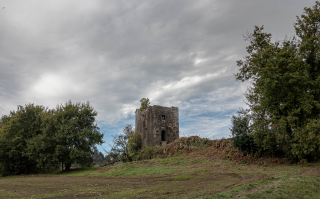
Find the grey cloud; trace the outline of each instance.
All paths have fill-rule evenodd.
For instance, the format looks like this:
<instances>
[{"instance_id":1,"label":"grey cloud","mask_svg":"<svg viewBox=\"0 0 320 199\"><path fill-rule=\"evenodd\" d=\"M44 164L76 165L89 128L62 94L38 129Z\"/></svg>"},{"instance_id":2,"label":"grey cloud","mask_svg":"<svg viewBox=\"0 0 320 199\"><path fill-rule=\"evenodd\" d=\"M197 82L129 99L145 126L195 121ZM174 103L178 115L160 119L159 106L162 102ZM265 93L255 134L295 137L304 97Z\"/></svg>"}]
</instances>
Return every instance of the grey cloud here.
<instances>
[{"instance_id":1,"label":"grey cloud","mask_svg":"<svg viewBox=\"0 0 320 199\"><path fill-rule=\"evenodd\" d=\"M7 8L0 11L0 98L1 102L0 115L7 114L19 104L32 102L54 108L56 104L65 102L70 99L74 101L90 101L98 112L99 123L106 128L132 121L135 109L139 106L139 98L150 97L152 104L171 106L179 106L183 132L190 135L197 128L202 128L201 133L205 136L228 131L231 115L241 106L245 106L243 93L247 85L235 81L234 75L238 69L235 62L246 55L245 46L242 35L253 29L254 25L265 25L266 31L271 32L275 38L281 39L286 35L292 35L295 16L303 13L303 7L314 5L314 0L294 1L290 0L278 1L234 0L230 1L216 0L187 1L183 0L167 1L81 1L65 0L51 2L41 1L7 1L1 3ZM210 123L224 124L216 128ZM200 114L210 114L210 118Z\"/></svg>"}]
</instances>

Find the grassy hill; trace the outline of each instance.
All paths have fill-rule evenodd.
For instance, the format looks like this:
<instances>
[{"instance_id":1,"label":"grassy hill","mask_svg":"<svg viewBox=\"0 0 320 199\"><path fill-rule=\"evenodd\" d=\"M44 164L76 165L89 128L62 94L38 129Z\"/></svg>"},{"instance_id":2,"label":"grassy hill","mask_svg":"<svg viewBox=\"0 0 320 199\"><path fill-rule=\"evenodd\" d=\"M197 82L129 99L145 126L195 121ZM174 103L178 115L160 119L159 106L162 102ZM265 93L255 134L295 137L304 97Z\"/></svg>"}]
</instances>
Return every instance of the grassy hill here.
<instances>
[{"instance_id":1,"label":"grassy hill","mask_svg":"<svg viewBox=\"0 0 320 199\"><path fill-rule=\"evenodd\" d=\"M316 163L299 165L286 163L283 159L261 158L256 158L245 156L231 147L230 140L206 140L195 137L181 138L175 142L164 147L158 147L145 149L142 154L143 160L98 168L75 169L68 172L61 172L37 175L17 176L4 177L0 178L0 198L119 198L320 198L320 164Z\"/></svg>"}]
</instances>

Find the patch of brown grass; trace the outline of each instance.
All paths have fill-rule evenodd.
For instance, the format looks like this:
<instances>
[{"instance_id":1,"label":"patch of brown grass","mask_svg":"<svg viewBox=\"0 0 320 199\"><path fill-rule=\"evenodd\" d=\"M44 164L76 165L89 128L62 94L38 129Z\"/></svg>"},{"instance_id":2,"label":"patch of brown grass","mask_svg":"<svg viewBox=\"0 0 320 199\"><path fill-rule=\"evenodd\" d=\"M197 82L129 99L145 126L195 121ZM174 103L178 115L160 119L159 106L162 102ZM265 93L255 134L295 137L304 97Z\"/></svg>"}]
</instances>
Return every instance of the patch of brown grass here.
<instances>
[{"instance_id":1,"label":"patch of brown grass","mask_svg":"<svg viewBox=\"0 0 320 199\"><path fill-rule=\"evenodd\" d=\"M249 154L240 151L236 148L232 147L231 139L227 139L211 140L207 138L201 138L198 136L192 136L188 137L182 137L177 139L173 142L168 144L165 146L159 146L146 148L142 149L140 157L137 160L151 159L156 158L167 158L179 154L194 157L202 158L210 160L230 160L241 163L248 164L252 163L265 165L266 164L291 164L284 158L255 157L254 157Z\"/></svg>"}]
</instances>

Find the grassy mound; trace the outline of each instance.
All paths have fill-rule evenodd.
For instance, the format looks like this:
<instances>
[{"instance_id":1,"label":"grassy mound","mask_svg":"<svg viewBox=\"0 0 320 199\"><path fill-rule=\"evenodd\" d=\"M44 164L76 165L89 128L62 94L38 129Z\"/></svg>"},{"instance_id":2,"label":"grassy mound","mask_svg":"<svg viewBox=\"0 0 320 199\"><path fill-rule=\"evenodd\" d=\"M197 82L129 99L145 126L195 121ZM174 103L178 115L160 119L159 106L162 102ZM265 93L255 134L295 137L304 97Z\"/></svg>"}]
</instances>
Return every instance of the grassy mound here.
<instances>
[{"instance_id":1,"label":"grassy mound","mask_svg":"<svg viewBox=\"0 0 320 199\"><path fill-rule=\"evenodd\" d=\"M206 138L201 138L197 136L191 136L189 137L182 137L169 144L165 146L148 147L141 150L139 155L136 158L136 160L143 160L157 158L166 158L171 157L177 155L186 155L190 157L197 157L212 160L231 160L235 162L246 163L269 164L288 164L290 163L283 158L264 157L252 156L245 152L241 152L236 148L232 147L231 139L210 140Z\"/></svg>"},{"instance_id":2,"label":"grassy mound","mask_svg":"<svg viewBox=\"0 0 320 199\"><path fill-rule=\"evenodd\" d=\"M256 158L243 154L232 147L229 139L215 140L209 140L195 136L186 138L181 138L166 146L149 148L144 149L140 155L141 160L116 165L97 168L76 169L66 172L61 172L49 174L18 176L12 176L0 178L0 198L81 198L209 198L320 198L320 164L315 163L302 165L292 164L282 164L271 158Z\"/></svg>"}]
</instances>

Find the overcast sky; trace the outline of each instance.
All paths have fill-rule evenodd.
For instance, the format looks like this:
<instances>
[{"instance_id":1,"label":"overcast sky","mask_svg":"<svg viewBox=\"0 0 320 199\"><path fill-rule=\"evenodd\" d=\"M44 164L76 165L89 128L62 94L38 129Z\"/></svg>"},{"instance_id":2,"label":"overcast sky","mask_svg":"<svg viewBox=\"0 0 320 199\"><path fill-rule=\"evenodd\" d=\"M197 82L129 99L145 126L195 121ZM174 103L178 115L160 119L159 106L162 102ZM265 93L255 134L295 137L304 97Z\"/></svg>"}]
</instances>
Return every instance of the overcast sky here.
<instances>
[{"instance_id":1,"label":"overcast sky","mask_svg":"<svg viewBox=\"0 0 320 199\"><path fill-rule=\"evenodd\" d=\"M144 97L149 98L152 105L174 106L179 107L180 121L180 136L200 135L202 137L214 138L229 137L230 133L231 117L240 107L246 107L244 95L247 85L236 80L234 75L239 70L236 61L242 59L246 54L245 48L248 44L242 37L248 31L252 31L255 25L264 25L265 31L272 34L275 41L294 34L293 24L303 12L303 8L313 6L316 1L306 0L163 0L156 1L136 0L57 0L53 1L33 0L0 0L0 116L7 114L21 105L32 103L52 108L69 100L76 102L89 102L98 112L97 121L106 142L102 147L108 149L107 143L112 141L111 135L118 134L127 123L134 126L135 110L140 107L140 99Z\"/></svg>"}]
</instances>

